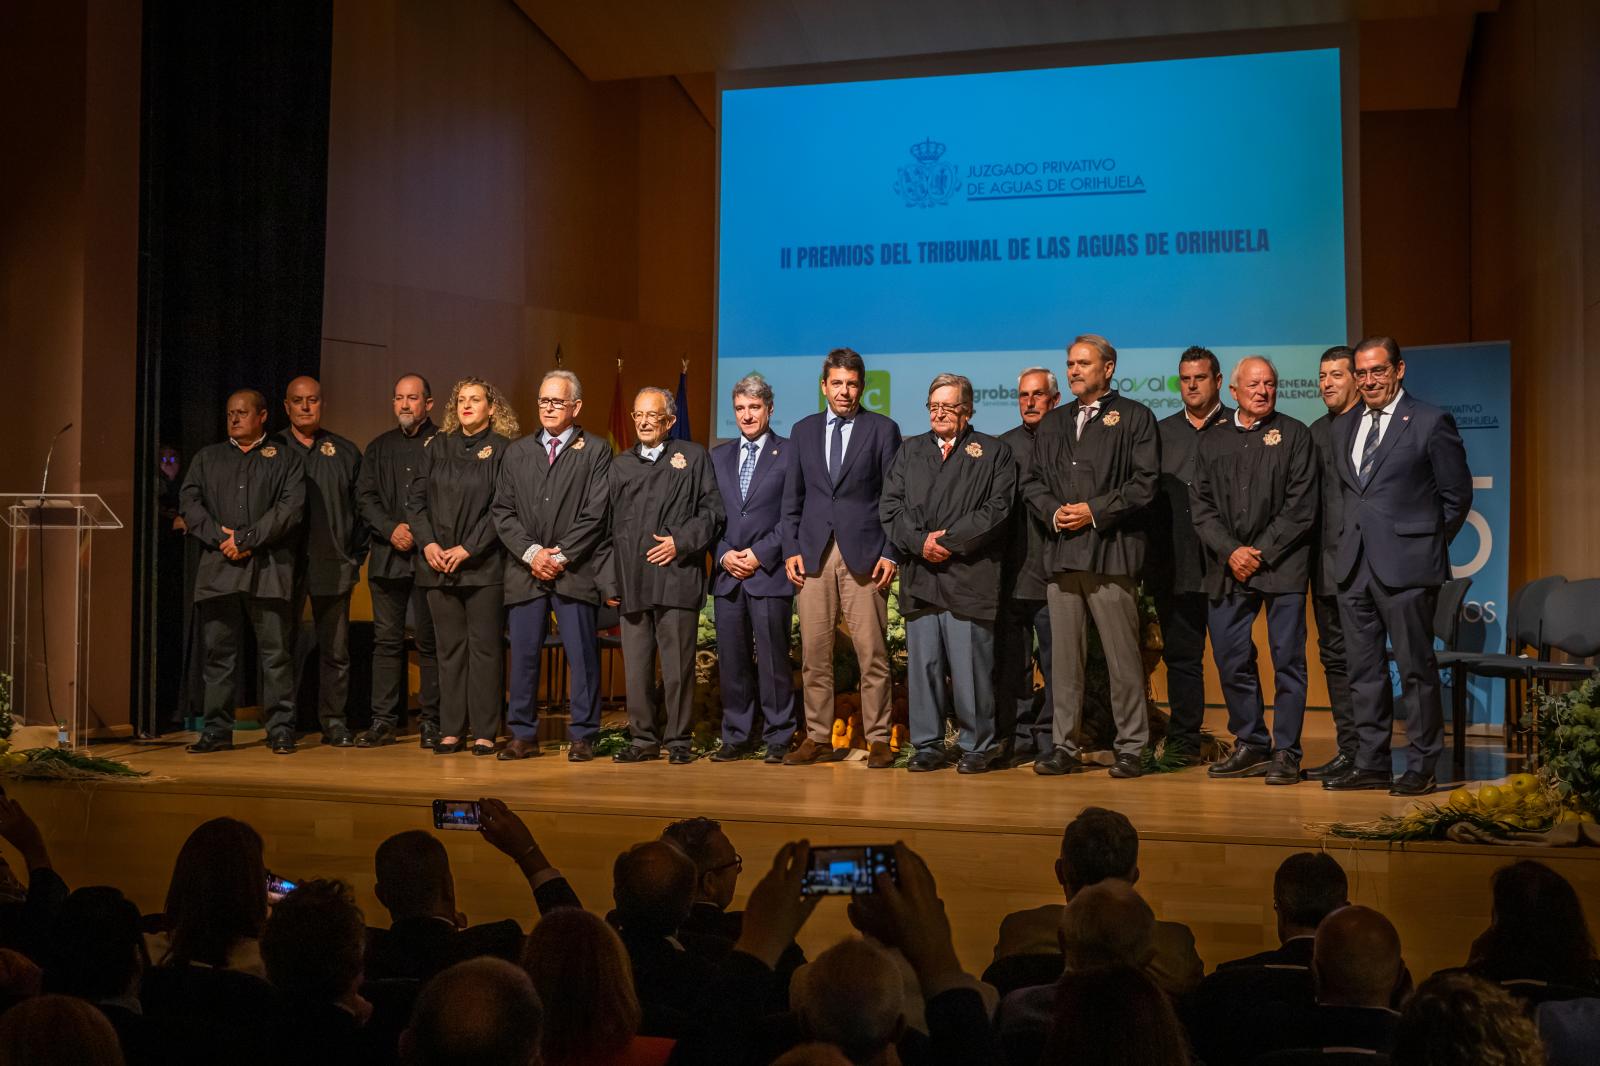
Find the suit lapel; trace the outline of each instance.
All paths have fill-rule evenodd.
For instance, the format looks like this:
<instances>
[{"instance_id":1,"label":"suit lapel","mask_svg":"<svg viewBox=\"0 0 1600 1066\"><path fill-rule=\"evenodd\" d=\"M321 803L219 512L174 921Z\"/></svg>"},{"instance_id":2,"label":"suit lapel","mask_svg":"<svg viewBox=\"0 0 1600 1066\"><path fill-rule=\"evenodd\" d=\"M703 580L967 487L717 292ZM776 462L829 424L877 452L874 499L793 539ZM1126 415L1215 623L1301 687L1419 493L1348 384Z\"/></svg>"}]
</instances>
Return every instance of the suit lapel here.
<instances>
[{"instance_id":1,"label":"suit lapel","mask_svg":"<svg viewBox=\"0 0 1600 1066\"><path fill-rule=\"evenodd\" d=\"M748 491L744 496L744 501L754 498L757 489L763 479L777 461L780 440L776 435L769 432L769 440L759 453ZM737 485L737 463L734 470L734 481ZM741 448L744 441L741 436Z\"/></svg>"},{"instance_id":2,"label":"suit lapel","mask_svg":"<svg viewBox=\"0 0 1600 1066\"><path fill-rule=\"evenodd\" d=\"M870 424L864 417L865 412L858 409L850 428L850 437L841 466L837 484L845 484L858 456L869 446L869 439L871 432L868 428ZM824 419L825 431L828 425ZM826 475L826 461L823 467Z\"/></svg>"}]
</instances>

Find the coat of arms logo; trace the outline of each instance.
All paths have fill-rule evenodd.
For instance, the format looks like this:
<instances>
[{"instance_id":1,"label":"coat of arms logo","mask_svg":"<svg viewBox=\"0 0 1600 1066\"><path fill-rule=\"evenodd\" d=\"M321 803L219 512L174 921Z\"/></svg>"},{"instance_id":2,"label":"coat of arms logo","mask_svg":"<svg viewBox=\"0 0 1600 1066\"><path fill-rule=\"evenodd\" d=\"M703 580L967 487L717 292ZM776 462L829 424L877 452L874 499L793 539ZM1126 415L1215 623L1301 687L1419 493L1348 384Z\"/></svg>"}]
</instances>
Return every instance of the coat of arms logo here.
<instances>
[{"instance_id":1,"label":"coat of arms logo","mask_svg":"<svg viewBox=\"0 0 1600 1066\"><path fill-rule=\"evenodd\" d=\"M675 452L670 459L670 465L675 469L684 470L687 465L687 461L683 453L679 452Z\"/></svg>"},{"instance_id":2,"label":"coat of arms logo","mask_svg":"<svg viewBox=\"0 0 1600 1066\"><path fill-rule=\"evenodd\" d=\"M333 457L336 453L336 445L330 440L324 440L320 445L319 450L322 455L328 457Z\"/></svg>"},{"instance_id":3,"label":"coat of arms logo","mask_svg":"<svg viewBox=\"0 0 1600 1066\"><path fill-rule=\"evenodd\" d=\"M1263 445L1269 447L1279 445L1282 439L1282 434L1279 429L1274 428L1267 431L1263 436L1262 441Z\"/></svg>"},{"instance_id":4,"label":"coat of arms logo","mask_svg":"<svg viewBox=\"0 0 1600 1066\"><path fill-rule=\"evenodd\" d=\"M982 446L978 442L974 441L967 444L964 450L971 457L975 459L982 457L983 453Z\"/></svg>"},{"instance_id":5,"label":"coat of arms logo","mask_svg":"<svg viewBox=\"0 0 1600 1066\"><path fill-rule=\"evenodd\" d=\"M264 458L272 458L276 456L277 450L275 446L271 445L268 445L260 449L260 455Z\"/></svg>"},{"instance_id":6,"label":"coat of arms logo","mask_svg":"<svg viewBox=\"0 0 1600 1066\"><path fill-rule=\"evenodd\" d=\"M894 189L908 207L912 206L925 208L947 205L959 187L958 168L953 162L942 159L948 147L929 138L911 146L909 150L916 163L899 167Z\"/></svg>"},{"instance_id":7,"label":"coat of arms logo","mask_svg":"<svg viewBox=\"0 0 1600 1066\"><path fill-rule=\"evenodd\" d=\"M486 443L476 454L478 459L482 460L487 459L493 454L493 445Z\"/></svg>"},{"instance_id":8,"label":"coat of arms logo","mask_svg":"<svg viewBox=\"0 0 1600 1066\"><path fill-rule=\"evenodd\" d=\"M1101 419L1103 425L1107 427L1115 427L1120 421L1120 413L1115 410L1111 410L1103 415Z\"/></svg>"}]
</instances>

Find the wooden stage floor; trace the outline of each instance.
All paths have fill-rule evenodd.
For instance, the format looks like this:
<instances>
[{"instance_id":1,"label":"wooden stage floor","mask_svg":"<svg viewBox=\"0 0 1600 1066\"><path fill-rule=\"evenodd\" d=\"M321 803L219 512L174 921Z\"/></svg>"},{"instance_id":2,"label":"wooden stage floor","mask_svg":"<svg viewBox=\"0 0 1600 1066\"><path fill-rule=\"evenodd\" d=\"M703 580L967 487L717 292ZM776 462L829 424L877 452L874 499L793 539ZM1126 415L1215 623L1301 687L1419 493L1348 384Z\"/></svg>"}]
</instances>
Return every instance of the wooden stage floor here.
<instances>
[{"instance_id":1,"label":"wooden stage floor","mask_svg":"<svg viewBox=\"0 0 1600 1066\"><path fill-rule=\"evenodd\" d=\"M1420 974L1463 961L1467 944L1487 923L1489 873L1525 850L1430 843L1402 848L1318 839L1304 825L1404 811L1408 803L1381 793L1329 794L1313 783L1270 789L1261 780L1211 781L1202 768L1123 782L1099 773L1045 779L1024 768L972 777L868 770L861 761L802 768L733 763L569 764L561 753L516 763L421 752L413 741L375 751L318 747L314 742L292 757L272 756L259 744L201 758L183 752L184 736L95 748L157 775L155 781L85 785L20 783L10 789L43 824L58 865L71 884L116 883L149 912L160 908L175 854L185 836L203 819L225 814L251 821L266 837L269 868L289 878L340 877L351 882L374 925L387 921L371 893L373 850L394 831L431 826L431 799L498 796L519 812L591 908L607 908L612 859L628 844L653 837L671 820L699 814L719 818L745 860L742 899L781 842L804 835L814 843L905 841L928 858L946 900L964 964L979 973L990 960L1000 917L1008 911L1061 900L1051 872L1062 826L1085 805L1107 806L1126 812L1142 835L1140 889L1160 917L1191 925L1208 966L1276 943L1269 888L1277 863L1295 851L1326 848L1348 869L1353 900L1379 907L1399 924L1409 964ZM462 906L474 922L509 916L532 922L531 900L510 862L472 834L446 834ZM1538 852L1575 881L1590 901L1600 900L1600 849ZM842 903L821 907L800 939L811 952L848 932ZM1474 776L1497 779L1509 771L1497 743L1472 749ZM1317 735L1315 715L1306 742L1308 766L1331 753L1331 739Z\"/></svg>"}]
</instances>

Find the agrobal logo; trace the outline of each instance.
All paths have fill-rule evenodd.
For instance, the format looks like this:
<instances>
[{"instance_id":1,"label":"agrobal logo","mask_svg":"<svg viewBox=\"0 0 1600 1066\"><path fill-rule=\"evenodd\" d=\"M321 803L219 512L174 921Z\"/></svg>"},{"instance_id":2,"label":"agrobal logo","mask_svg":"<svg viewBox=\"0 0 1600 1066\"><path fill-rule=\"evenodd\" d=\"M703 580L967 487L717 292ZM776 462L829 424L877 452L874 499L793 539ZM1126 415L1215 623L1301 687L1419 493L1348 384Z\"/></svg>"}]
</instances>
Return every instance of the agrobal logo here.
<instances>
[{"instance_id":1,"label":"agrobal logo","mask_svg":"<svg viewBox=\"0 0 1600 1066\"><path fill-rule=\"evenodd\" d=\"M909 150L916 162L898 167L898 176L893 188L906 205L925 208L946 205L959 188L958 168L953 162L942 160L948 147L929 138L911 146Z\"/></svg>"}]
</instances>

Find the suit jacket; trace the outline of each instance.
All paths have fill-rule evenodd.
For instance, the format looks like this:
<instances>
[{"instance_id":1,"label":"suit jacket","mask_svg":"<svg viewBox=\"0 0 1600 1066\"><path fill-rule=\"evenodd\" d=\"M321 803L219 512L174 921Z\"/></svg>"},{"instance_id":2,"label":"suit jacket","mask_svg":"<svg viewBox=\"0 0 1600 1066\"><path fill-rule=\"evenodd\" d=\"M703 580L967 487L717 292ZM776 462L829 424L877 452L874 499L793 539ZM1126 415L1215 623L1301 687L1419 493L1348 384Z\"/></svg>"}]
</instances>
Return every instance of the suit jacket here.
<instances>
[{"instance_id":1,"label":"suit jacket","mask_svg":"<svg viewBox=\"0 0 1600 1066\"><path fill-rule=\"evenodd\" d=\"M740 493L738 474L744 441L740 436L711 450L712 463L727 522L711 556L711 593L726 596L742 585L746 594L767 597L791 596L796 592L785 571L783 507L785 481L795 456L789 440L770 432L752 474L747 498ZM723 569L719 562L726 552L748 548L754 551L761 568L741 582Z\"/></svg>"},{"instance_id":2,"label":"suit jacket","mask_svg":"<svg viewBox=\"0 0 1600 1066\"><path fill-rule=\"evenodd\" d=\"M1334 425L1338 416L1330 412L1312 422L1308 426L1316 452L1319 475L1319 506L1318 521L1313 527L1313 555L1311 567L1311 586L1314 596L1332 596L1337 594L1338 582L1333 576L1343 518L1343 501L1344 487L1333 439Z\"/></svg>"},{"instance_id":3,"label":"suit jacket","mask_svg":"<svg viewBox=\"0 0 1600 1066\"><path fill-rule=\"evenodd\" d=\"M1232 422L1233 411L1222 404L1198 431L1189 420L1185 410L1158 421L1161 468L1158 491L1145 516L1149 539L1144 576L1145 587L1174 595L1197 594L1205 591L1206 550L1196 531L1190 505L1190 487L1194 480L1200 440L1205 431Z\"/></svg>"},{"instance_id":4,"label":"suit jacket","mask_svg":"<svg viewBox=\"0 0 1600 1066\"><path fill-rule=\"evenodd\" d=\"M1281 966L1296 966L1309 969L1312 961L1315 937L1311 935L1292 937L1276 948L1219 964L1217 970L1242 967Z\"/></svg>"},{"instance_id":5,"label":"suit jacket","mask_svg":"<svg viewBox=\"0 0 1600 1066\"><path fill-rule=\"evenodd\" d=\"M1038 426L1019 425L1001 434L999 439L1011 450L1015 467L1016 493L1008 520L1009 528L1003 560L1001 586L1002 603L1017 600L1044 601L1046 597L1043 563L1046 541L1054 538L1054 532L1044 524L1028 504L1022 493L1022 482L1030 467Z\"/></svg>"},{"instance_id":6,"label":"suit jacket","mask_svg":"<svg viewBox=\"0 0 1600 1066\"><path fill-rule=\"evenodd\" d=\"M1076 571L1138 578L1143 568L1148 538L1141 512L1154 500L1160 469L1159 437L1154 416L1148 407L1111 392L1101 399L1099 413L1085 425L1081 439L1076 436L1077 400L1046 414L1036 439L1032 465L1024 482L1024 494L1047 528L1054 531L1054 513L1065 503L1088 503L1095 522L1076 531L1052 532L1046 542L1045 574Z\"/></svg>"},{"instance_id":7,"label":"suit jacket","mask_svg":"<svg viewBox=\"0 0 1600 1066\"><path fill-rule=\"evenodd\" d=\"M901 607L905 612L931 608L949 611L966 618L992 621L997 614L1007 521L1016 490L1014 462L1009 449L1000 439L973 430L969 425L957 438L948 458L943 458L937 438L931 431L906 440L898 451L885 480L879 514L890 541L905 559L900 577ZM942 529L948 531L938 542L952 553L950 559L934 564L920 555L928 533Z\"/></svg>"},{"instance_id":8,"label":"suit jacket","mask_svg":"<svg viewBox=\"0 0 1600 1066\"><path fill-rule=\"evenodd\" d=\"M1366 487L1360 484L1351 454L1360 420L1367 416L1363 403L1338 417L1333 428L1335 458L1344 487L1344 512L1333 576L1342 584L1350 579L1363 553L1377 579L1392 588L1439 586L1449 578L1448 545L1467 519L1474 491L1462 441L1450 413L1423 402L1406 392L1400 399L1375 454L1373 469Z\"/></svg>"},{"instance_id":9,"label":"suit jacket","mask_svg":"<svg viewBox=\"0 0 1600 1066\"><path fill-rule=\"evenodd\" d=\"M706 596L706 552L715 542L724 520L722 501L707 451L698 443L670 438L653 464L643 459L638 444L617 456L610 465L608 479L610 497L614 501L611 545L602 564L601 588L607 598L620 598L620 611L629 613L657 607L701 610ZM676 557L664 567L648 562L645 554L656 545L656 534L674 537Z\"/></svg>"},{"instance_id":10,"label":"suit jacket","mask_svg":"<svg viewBox=\"0 0 1600 1066\"><path fill-rule=\"evenodd\" d=\"M837 486L829 476L825 449L828 411L802 417L793 427L789 446L795 453L786 477L784 499L785 556L801 555L806 573L817 573L830 538L835 541L849 571L859 576L868 575L881 557L899 563L901 553L891 544L879 519L879 500L887 471L902 442L898 424L885 416L862 410L855 415Z\"/></svg>"},{"instance_id":11,"label":"suit jacket","mask_svg":"<svg viewBox=\"0 0 1600 1066\"><path fill-rule=\"evenodd\" d=\"M438 430L431 420L424 418L409 436L396 427L373 439L365 451L357 484L357 500L361 516L371 536L368 578L411 580L413 576L413 557L421 553L418 548L404 553L393 547L389 539L398 524L406 521L405 507L411 484L420 470L424 448Z\"/></svg>"},{"instance_id":12,"label":"suit jacket","mask_svg":"<svg viewBox=\"0 0 1600 1066\"><path fill-rule=\"evenodd\" d=\"M567 598L598 605L601 599L598 583L601 549L609 536L609 472L612 456L608 442L577 427L552 464L539 434L522 437L508 446L498 474L491 512L499 537L507 550L504 593L506 605L525 602L552 591ZM565 568L552 583L535 579L522 555L533 545L559 547L567 560Z\"/></svg>"},{"instance_id":13,"label":"suit jacket","mask_svg":"<svg viewBox=\"0 0 1600 1066\"><path fill-rule=\"evenodd\" d=\"M228 441L206 446L193 458L180 489L180 508L190 536L203 546L193 592L196 601L239 593L262 599L290 600L293 590L298 528L303 520L305 500L304 471L299 455L269 436L246 453ZM236 545L251 552L246 558L231 561L221 552L225 526L233 530Z\"/></svg>"}]
</instances>

